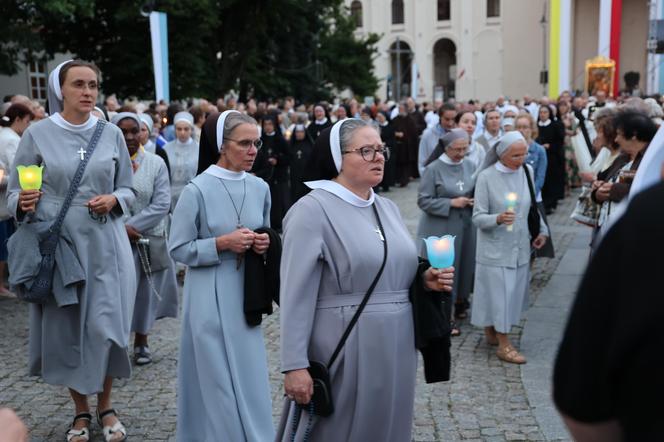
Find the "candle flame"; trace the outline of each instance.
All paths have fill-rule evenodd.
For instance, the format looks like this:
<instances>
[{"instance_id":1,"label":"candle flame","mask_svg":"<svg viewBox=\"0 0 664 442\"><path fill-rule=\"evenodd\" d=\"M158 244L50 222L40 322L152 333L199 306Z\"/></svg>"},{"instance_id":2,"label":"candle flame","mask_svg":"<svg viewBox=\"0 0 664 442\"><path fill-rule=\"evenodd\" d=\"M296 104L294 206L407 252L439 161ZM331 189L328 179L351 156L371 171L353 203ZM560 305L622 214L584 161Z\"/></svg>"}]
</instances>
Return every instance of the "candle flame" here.
<instances>
[{"instance_id":1,"label":"candle flame","mask_svg":"<svg viewBox=\"0 0 664 442\"><path fill-rule=\"evenodd\" d=\"M444 238L434 242L434 249L437 251L448 251L450 248L450 243L449 239L445 238Z\"/></svg>"},{"instance_id":2,"label":"candle flame","mask_svg":"<svg viewBox=\"0 0 664 442\"><path fill-rule=\"evenodd\" d=\"M507 200L511 202L516 202L518 198L518 196L516 193L512 192L511 192L507 194Z\"/></svg>"}]
</instances>

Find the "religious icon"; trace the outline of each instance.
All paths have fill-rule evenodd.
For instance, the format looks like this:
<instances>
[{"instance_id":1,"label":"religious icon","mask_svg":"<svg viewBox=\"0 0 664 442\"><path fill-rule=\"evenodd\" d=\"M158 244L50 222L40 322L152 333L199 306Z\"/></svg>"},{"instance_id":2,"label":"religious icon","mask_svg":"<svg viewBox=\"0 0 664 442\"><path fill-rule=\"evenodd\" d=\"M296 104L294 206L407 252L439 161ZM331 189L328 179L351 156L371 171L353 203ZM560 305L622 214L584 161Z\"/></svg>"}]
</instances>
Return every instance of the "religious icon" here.
<instances>
[{"instance_id":1,"label":"religious icon","mask_svg":"<svg viewBox=\"0 0 664 442\"><path fill-rule=\"evenodd\" d=\"M589 94L594 95L599 91L604 91L609 96L613 96L615 91L614 91L615 61L604 57L599 56L586 61L585 69L586 81L586 90Z\"/></svg>"}]
</instances>

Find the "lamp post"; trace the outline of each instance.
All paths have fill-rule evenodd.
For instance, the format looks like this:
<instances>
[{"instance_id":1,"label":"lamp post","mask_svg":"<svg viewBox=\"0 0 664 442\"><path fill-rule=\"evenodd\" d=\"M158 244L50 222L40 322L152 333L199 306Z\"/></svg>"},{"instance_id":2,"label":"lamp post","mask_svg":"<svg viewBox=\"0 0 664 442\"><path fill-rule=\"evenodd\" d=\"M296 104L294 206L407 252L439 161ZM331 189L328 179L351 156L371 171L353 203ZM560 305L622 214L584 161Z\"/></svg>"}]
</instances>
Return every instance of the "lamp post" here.
<instances>
[{"instance_id":1,"label":"lamp post","mask_svg":"<svg viewBox=\"0 0 664 442\"><path fill-rule=\"evenodd\" d=\"M547 95L548 76L547 65L547 23L546 14L547 10L548 2L545 0L544 3L542 16L539 22L542 28L542 42L543 46L542 55L542 69L540 73L540 83L543 88L543 96Z\"/></svg>"}]
</instances>

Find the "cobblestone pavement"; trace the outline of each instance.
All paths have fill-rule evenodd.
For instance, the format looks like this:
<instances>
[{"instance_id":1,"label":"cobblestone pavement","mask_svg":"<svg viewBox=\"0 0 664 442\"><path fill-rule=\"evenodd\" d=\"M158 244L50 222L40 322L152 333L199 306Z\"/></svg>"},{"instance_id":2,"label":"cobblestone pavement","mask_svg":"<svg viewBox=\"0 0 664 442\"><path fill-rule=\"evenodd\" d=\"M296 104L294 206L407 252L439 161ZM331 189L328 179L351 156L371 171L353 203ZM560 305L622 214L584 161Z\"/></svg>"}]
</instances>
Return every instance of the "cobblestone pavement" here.
<instances>
[{"instance_id":1,"label":"cobblestone pavement","mask_svg":"<svg viewBox=\"0 0 664 442\"><path fill-rule=\"evenodd\" d=\"M521 380L520 367L498 361L495 351L482 340L482 331L461 323L462 335L453 339L453 363L452 382L429 385L424 383L420 369L416 398L416 409L413 435L414 441L444 441L467 440L497 441L512 440L545 440L530 408ZM0 405L14 408L30 429L33 441L63 440L74 411L66 389L45 384L40 380L27 375L26 364L28 325L27 306L13 299L0 297ZM158 322L150 339L154 363L145 367L136 367L130 380L115 382L114 403L133 441L175 441L174 432L176 419L175 380L179 331L179 320L165 319ZM278 313L263 322L268 351L275 421L282 402L282 387L278 364ZM569 218L574 198L567 198L549 220L553 230L557 256L562 257L573 235L566 227L573 225ZM414 233L419 215L415 200L417 183L411 183L407 188L394 190L384 195L396 201L410 230ZM531 290L531 302L537 296L558 264L558 259L538 259L533 270ZM92 441L103 441L99 427L92 425ZM512 338L518 346L522 328L516 326ZM97 399L91 398L93 411Z\"/></svg>"}]
</instances>

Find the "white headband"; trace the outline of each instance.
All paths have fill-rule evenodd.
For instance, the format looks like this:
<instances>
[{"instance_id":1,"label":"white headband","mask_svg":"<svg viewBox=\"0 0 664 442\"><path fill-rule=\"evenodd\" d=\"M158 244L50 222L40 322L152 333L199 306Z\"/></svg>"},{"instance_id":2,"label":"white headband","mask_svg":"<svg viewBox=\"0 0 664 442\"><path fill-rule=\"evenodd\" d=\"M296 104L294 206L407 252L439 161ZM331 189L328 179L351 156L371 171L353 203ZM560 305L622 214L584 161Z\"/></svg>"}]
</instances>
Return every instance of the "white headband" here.
<instances>
[{"instance_id":1,"label":"white headband","mask_svg":"<svg viewBox=\"0 0 664 442\"><path fill-rule=\"evenodd\" d=\"M227 110L222 112L217 121L216 127L217 143L218 150L221 151L222 146L224 137L224 128L225 120L228 115L232 113L240 113L235 110Z\"/></svg>"},{"instance_id":2,"label":"white headband","mask_svg":"<svg viewBox=\"0 0 664 442\"><path fill-rule=\"evenodd\" d=\"M58 65L52 72L53 78L52 85L53 91L58 99L61 101L63 100L59 77L61 68L66 64L74 60L69 59L63 62Z\"/></svg>"},{"instance_id":3,"label":"white headband","mask_svg":"<svg viewBox=\"0 0 664 442\"><path fill-rule=\"evenodd\" d=\"M340 142L340 130L342 125L345 120L342 120L337 122L332 126L330 134L330 146L332 157L334 161L337 172L341 172L342 158L342 154Z\"/></svg>"}]
</instances>

